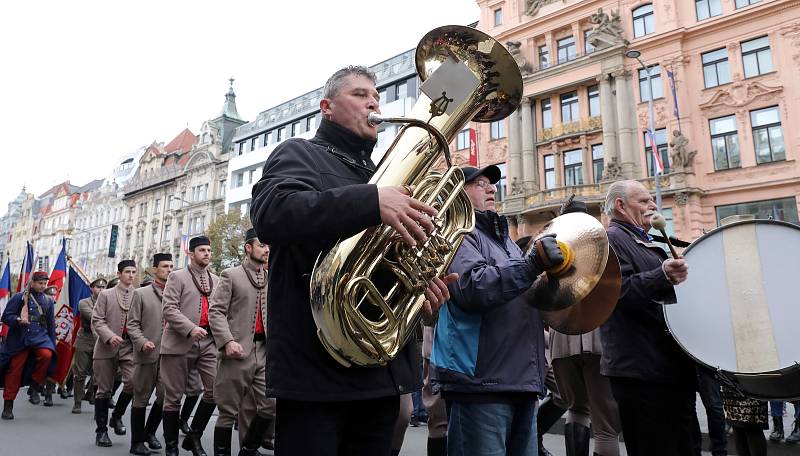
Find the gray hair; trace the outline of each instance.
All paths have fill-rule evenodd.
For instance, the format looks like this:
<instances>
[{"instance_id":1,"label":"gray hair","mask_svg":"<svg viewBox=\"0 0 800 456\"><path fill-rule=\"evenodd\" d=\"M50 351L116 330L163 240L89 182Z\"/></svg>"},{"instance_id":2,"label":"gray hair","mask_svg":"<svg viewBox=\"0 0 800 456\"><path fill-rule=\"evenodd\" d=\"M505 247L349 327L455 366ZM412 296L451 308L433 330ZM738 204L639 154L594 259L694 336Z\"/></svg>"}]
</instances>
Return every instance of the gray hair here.
<instances>
[{"instance_id":1,"label":"gray hair","mask_svg":"<svg viewBox=\"0 0 800 456\"><path fill-rule=\"evenodd\" d=\"M339 92L344 84L345 78L351 75L360 76L364 76L370 79L373 84L377 85L377 78L374 72L373 72L364 66L358 66L350 65L335 72L326 82L323 88L323 98L330 99L336 96Z\"/></svg>"},{"instance_id":2,"label":"gray hair","mask_svg":"<svg viewBox=\"0 0 800 456\"><path fill-rule=\"evenodd\" d=\"M614 181L609 187L606 197L604 206L604 210L607 215L612 216L614 215L615 201L619 198L626 200L628 196L628 191L630 184L637 181L628 180Z\"/></svg>"}]
</instances>

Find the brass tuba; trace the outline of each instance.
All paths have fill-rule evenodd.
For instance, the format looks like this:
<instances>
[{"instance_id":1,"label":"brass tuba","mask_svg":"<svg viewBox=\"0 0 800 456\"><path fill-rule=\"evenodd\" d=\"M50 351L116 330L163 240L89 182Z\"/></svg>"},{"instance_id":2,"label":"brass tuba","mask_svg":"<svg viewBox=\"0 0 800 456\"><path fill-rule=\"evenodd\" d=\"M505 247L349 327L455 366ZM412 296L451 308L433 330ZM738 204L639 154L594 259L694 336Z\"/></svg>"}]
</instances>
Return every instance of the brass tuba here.
<instances>
[{"instance_id":1,"label":"brass tuba","mask_svg":"<svg viewBox=\"0 0 800 456\"><path fill-rule=\"evenodd\" d=\"M474 227L474 210L463 188L464 176L460 168L452 165L448 144L470 119L479 122L488 122L505 118L518 107L522 94L522 79L516 62L500 43L480 31L465 26L445 26L430 31L420 42L416 51L416 67L422 83L420 97L408 118L382 118L372 112L369 123L392 122L405 124L384 156L370 182L380 187L406 185L415 186L413 197L437 209L438 215L432 220L436 228L425 242L412 247L404 243L394 229L386 225L370 228L352 237L340 241L314 266L310 287L312 312L321 342L335 360L348 367L352 364L363 366L384 365L395 357L412 335L418 324L425 299L424 292L430 280L446 271L463 239ZM442 152L448 167L444 173L430 171L433 164Z\"/></svg>"}]
</instances>

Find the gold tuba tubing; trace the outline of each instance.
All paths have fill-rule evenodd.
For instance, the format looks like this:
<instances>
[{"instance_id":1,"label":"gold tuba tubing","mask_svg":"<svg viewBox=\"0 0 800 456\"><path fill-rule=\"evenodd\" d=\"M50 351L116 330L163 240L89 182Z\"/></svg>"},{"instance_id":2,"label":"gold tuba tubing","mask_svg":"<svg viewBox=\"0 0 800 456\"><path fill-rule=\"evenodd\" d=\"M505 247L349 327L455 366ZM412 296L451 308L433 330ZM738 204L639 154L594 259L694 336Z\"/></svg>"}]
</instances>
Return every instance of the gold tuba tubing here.
<instances>
[{"instance_id":1,"label":"gold tuba tubing","mask_svg":"<svg viewBox=\"0 0 800 456\"><path fill-rule=\"evenodd\" d=\"M418 324L425 299L424 292L430 280L445 273L464 237L474 226L474 210L465 192L463 171L451 163L448 144L469 120L488 122L505 118L518 107L522 94L522 79L516 62L500 43L480 31L465 26L444 26L431 31L422 38L416 50L416 67L421 80L425 81L446 63L462 65L477 79L477 87L453 105L437 108L439 102L422 93L408 118L381 118L372 114L368 122L375 123L386 121L404 124L369 182L381 186L414 185L414 197L438 210L438 214L433 220L435 228L426 241L414 247L406 245L390 226L380 225L338 242L314 267L310 287L312 313L322 344L335 360L345 366L355 365L366 366L384 365L395 357L412 335ZM443 173L430 170L441 153L449 168ZM445 82L445 92L450 90Z\"/></svg>"}]
</instances>

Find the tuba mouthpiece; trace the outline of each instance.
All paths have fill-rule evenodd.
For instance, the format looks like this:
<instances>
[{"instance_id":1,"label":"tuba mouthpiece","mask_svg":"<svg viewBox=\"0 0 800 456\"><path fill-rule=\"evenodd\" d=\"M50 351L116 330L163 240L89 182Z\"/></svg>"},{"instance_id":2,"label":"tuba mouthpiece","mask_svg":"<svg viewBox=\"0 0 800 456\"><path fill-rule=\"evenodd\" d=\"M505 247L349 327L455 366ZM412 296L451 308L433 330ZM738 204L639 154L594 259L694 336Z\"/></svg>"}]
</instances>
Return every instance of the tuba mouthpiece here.
<instances>
[{"instance_id":1,"label":"tuba mouthpiece","mask_svg":"<svg viewBox=\"0 0 800 456\"><path fill-rule=\"evenodd\" d=\"M376 126L384 122L384 119L378 113L374 112L370 112L367 117L367 121L370 126Z\"/></svg>"}]
</instances>

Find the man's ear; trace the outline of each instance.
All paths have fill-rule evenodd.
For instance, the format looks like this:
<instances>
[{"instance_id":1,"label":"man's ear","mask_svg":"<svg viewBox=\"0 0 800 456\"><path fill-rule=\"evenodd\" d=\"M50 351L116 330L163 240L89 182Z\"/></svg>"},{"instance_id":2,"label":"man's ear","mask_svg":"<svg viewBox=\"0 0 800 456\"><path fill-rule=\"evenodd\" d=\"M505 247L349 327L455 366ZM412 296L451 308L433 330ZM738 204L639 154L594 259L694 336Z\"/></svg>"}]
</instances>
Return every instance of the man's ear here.
<instances>
[{"instance_id":1,"label":"man's ear","mask_svg":"<svg viewBox=\"0 0 800 456\"><path fill-rule=\"evenodd\" d=\"M327 118L326 119L330 117L331 109L331 100L326 98L324 98L320 100L320 108L322 115L323 113L323 118Z\"/></svg>"}]
</instances>

